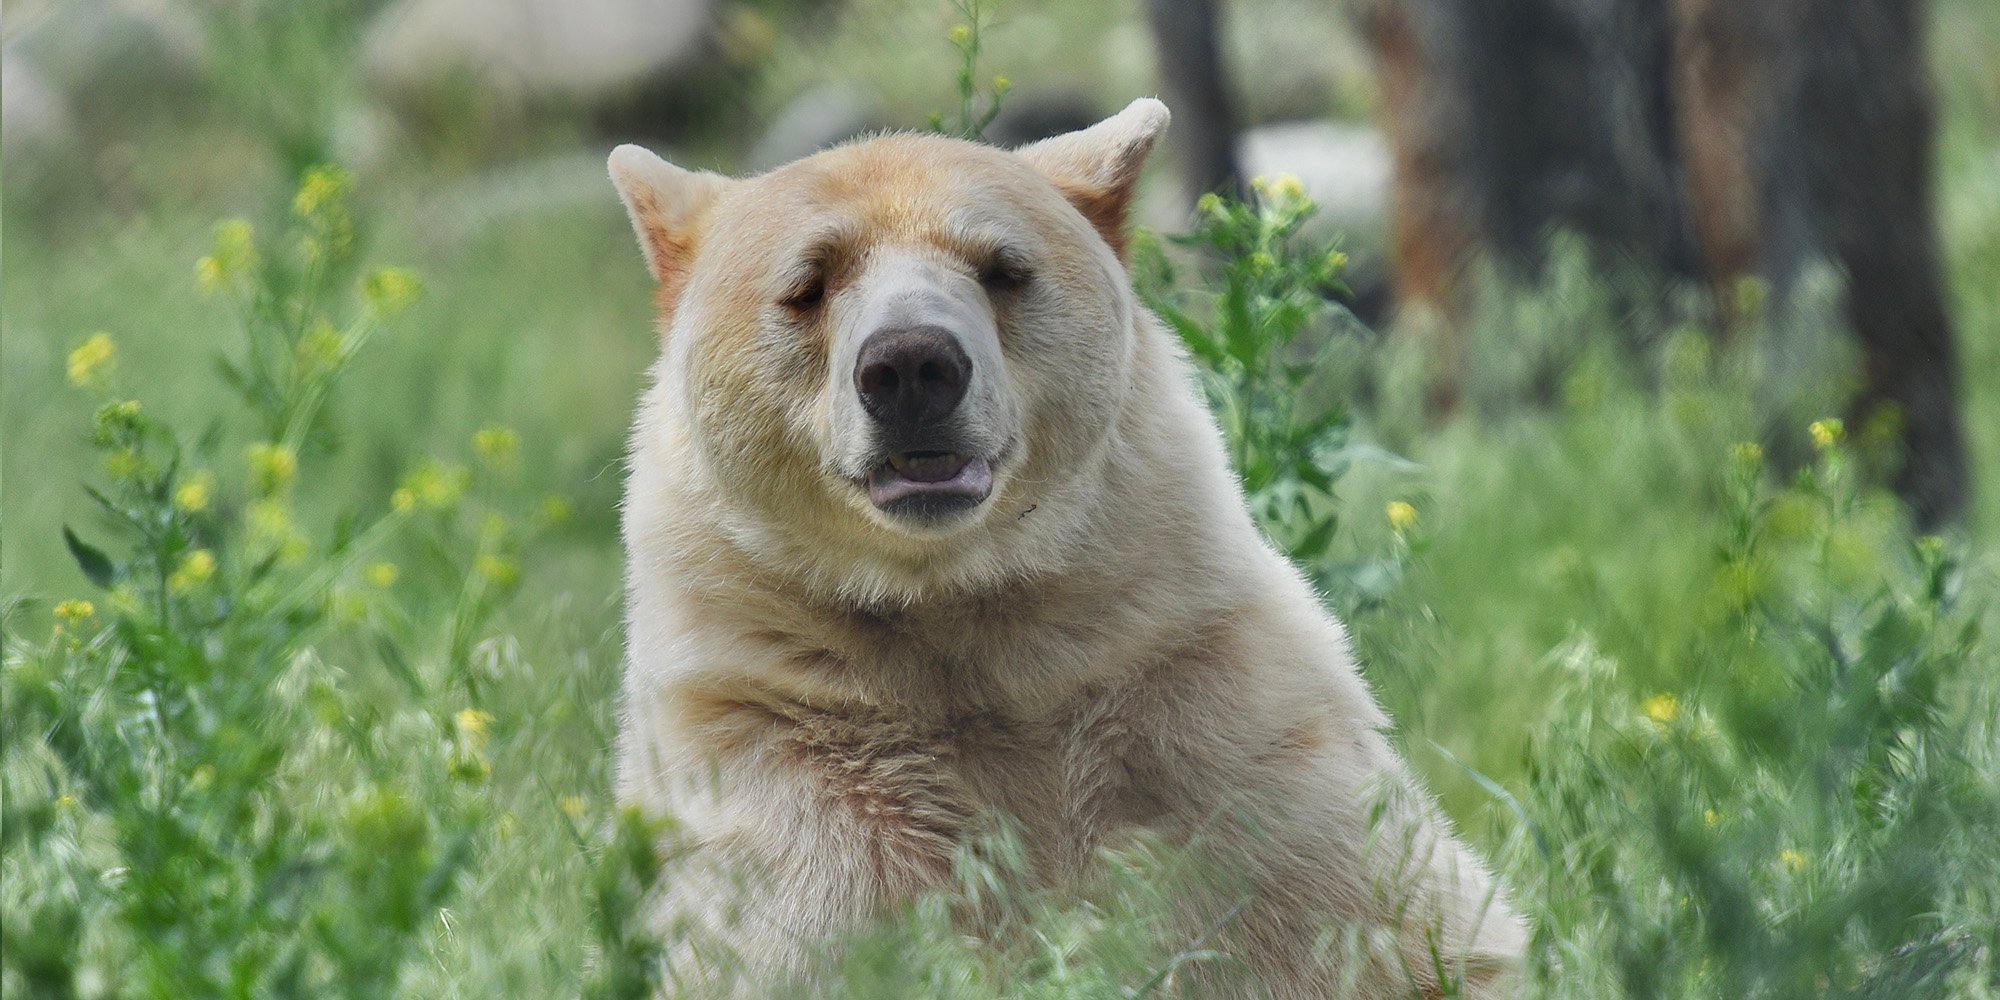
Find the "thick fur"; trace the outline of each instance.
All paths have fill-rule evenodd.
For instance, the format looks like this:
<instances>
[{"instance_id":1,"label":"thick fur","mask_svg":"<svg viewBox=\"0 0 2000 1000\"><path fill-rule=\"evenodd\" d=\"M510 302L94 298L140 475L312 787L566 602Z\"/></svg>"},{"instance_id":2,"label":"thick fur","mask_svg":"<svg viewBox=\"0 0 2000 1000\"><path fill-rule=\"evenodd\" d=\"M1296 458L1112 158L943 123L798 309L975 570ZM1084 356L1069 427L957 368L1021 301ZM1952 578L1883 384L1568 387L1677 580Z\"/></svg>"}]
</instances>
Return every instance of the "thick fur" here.
<instances>
[{"instance_id":1,"label":"thick fur","mask_svg":"<svg viewBox=\"0 0 2000 1000\"><path fill-rule=\"evenodd\" d=\"M1135 298L1115 247L1140 163L1167 121L1164 106L1143 100L1105 123L1015 153L931 135L866 139L743 181L681 171L629 146L613 156L613 173L662 287L662 353L635 423L625 514L630 640L617 780L624 801L676 817L713 875L676 879L661 906L662 926L683 919L722 942L759 981L809 974L815 948L948 877L955 847L1000 816L1017 825L1039 880L1062 887L1086 874L1096 850L1143 832L1202 846L1242 897L1188 901L1189 936L1230 911L1219 939L1275 997L1438 995L1435 955L1478 996L1497 995L1524 942L1485 868L1460 845L1382 734L1387 720L1358 676L1344 634L1299 574L1258 535L1182 351ZM992 497L953 524L908 526L874 508L852 478L851 343L884 308L881 286L917 282L898 302L973 309L961 322L994 335L969 419L997 442ZM1380 931L1391 953L1359 965L1319 945L1328 926ZM978 278L996 241L1025 256L1031 277L1019 288L987 289ZM825 297L809 315L783 304L804 258L821 261ZM713 955L677 953L671 975L679 985L713 985Z\"/></svg>"}]
</instances>

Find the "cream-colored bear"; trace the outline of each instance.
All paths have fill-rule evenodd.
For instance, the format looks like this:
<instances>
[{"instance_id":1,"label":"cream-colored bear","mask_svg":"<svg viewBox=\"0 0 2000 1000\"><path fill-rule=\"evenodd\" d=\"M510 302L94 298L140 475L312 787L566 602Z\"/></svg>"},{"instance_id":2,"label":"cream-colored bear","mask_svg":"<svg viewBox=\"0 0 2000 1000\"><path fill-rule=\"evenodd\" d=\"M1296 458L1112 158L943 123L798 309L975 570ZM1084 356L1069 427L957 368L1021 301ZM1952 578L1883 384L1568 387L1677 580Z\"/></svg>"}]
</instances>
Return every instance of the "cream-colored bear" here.
<instances>
[{"instance_id":1,"label":"cream-colored bear","mask_svg":"<svg viewBox=\"0 0 2000 1000\"><path fill-rule=\"evenodd\" d=\"M609 162L658 286L662 351L635 422L624 512L630 632L617 784L625 802L678 817L709 873L676 879L661 909L727 944L731 960L697 948L674 957L675 983L714 983L714 967L735 960L757 977L809 977L815 948L947 878L957 844L999 816L1015 824L1039 880L1059 888L1089 872L1094 851L1140 832L1198 846L1232 889L1186 901L1190 929L1225 917L1210 945L1231 951L1265 991L1277 997L1436 995L1441 967L1477 997L1501 991L1524 938L1485 868L1459 843L1382 734L1388 721L1358 676L1341 626L1254 526L1185 356L1154 316L1137 304L1123 262L1125 213L1144 158L1169 121L1160 102L1142 99L1101 124L1012 152L934 135L894 135L858 141L745 180L687 171L626 145ZM1389 945L1360 958L1340 929Z\"/></svg>"}]
</instances>

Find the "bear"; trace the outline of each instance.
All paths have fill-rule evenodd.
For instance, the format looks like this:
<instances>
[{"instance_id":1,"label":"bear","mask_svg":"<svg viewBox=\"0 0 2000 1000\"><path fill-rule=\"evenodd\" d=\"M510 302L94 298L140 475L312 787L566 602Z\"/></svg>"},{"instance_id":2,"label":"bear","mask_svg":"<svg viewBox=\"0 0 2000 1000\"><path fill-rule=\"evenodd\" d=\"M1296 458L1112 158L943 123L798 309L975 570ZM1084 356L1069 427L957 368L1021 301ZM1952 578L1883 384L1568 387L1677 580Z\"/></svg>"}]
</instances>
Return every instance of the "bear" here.
<instances>
[{"instance_id":1,"label":"bear","mask_svg":"<svg viewBox=\"0 0 2000 1000\"><path fill-rule=\"evenodd\" d=\"M1142 836L1193 844L1228 877L1227 906L1189 893L1187 926L1209 926L1248 976L1222 993L1284 997L1505 996L1525 949L1525 933L1494 877L1458 838L1387 739L1388 720L1359 675L1342 624L1255 526L1188 357L1131 286L1126 218L1145 158L1169 122L1164 104L1143 98L1104 122L1011 151L945 135L887 134L849 142L750 178L681 169L634 145L618 147L608 165L656 285L660 350L634 419L621 521L627 555L627 648L615 766L620 803L676 821L660 850L702 860L660 891L659 929L701 927L706 945L668 951L668 983L695 992L811 981L820 947L949 882L958 848L998 818L1016 832L1037 883L1060 889L1086 877L1098 852ZM1369 956L1327 947L1329 927L1374 932Z\"/></svg>"}]
</instances>

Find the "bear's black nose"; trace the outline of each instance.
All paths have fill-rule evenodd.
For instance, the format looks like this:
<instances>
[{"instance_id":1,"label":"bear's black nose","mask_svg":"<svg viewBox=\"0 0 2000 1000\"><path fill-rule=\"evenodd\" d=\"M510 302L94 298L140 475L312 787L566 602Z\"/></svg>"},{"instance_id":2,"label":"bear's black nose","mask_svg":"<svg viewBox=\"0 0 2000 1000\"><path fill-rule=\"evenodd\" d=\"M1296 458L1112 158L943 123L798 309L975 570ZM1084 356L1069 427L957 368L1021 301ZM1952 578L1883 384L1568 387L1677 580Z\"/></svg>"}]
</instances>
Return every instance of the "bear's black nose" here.
<instances>
[{"instance_id":1,"label":"bear's black nose","mask_svg":"<svg viewBox=\"0 0 2000 1000\"><path fill-rule=\"evenodd\" d=\"M965 395L971 372L971 361L951 333L932 325L876 331L862 346L853 376L862 406L876 420L892 430L909 431L922 428L952 413Z\"/></svg>"}]
</instances>

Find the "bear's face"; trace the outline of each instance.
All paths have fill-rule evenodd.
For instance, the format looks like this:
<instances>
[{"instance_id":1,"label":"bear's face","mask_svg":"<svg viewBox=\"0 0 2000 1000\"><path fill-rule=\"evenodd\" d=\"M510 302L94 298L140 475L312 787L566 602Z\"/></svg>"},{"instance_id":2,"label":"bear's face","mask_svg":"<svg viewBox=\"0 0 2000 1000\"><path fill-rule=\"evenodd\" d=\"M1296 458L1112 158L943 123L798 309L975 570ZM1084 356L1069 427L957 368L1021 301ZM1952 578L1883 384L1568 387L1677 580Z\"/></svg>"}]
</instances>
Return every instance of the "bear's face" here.
<instances>
[{"instance_id":1,"label":"bear's face","mask_svg":"<svg viewBox=\"0 0 2000 1000\"><path fill-rule=\"evenodd\" d=\"M1078 474L1106 435L1130 382L1134 303L1118 252L1125 208L1142 159L1166 118L1158 102L1143 102L1098 126L1013 152L935 136L887 136L829 150L761 176L737 181L679 170L632 146L613 153L612 169L661 289L664 405L678 405L726 506L770 531L788 526L843 537L863 532L916 548L963 536L1029 505L1028 489Z\"/></svg>"}]
</instances>

